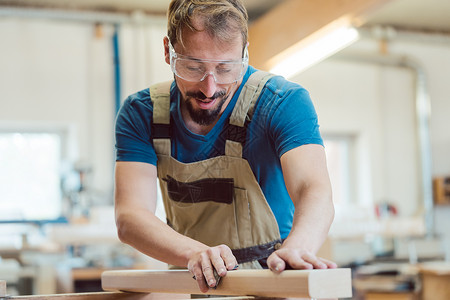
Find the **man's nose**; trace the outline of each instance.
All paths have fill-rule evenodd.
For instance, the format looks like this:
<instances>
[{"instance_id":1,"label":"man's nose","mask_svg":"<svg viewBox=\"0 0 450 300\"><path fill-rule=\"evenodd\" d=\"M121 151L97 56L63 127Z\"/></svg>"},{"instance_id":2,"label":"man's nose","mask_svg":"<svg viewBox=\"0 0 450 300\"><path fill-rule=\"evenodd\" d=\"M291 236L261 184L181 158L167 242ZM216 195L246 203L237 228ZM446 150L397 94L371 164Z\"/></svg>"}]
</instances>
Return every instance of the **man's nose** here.
<instances>
[{"instance_id":1,"label":"man's nose","mask_svg":"<svg viewBox=\"0 0 450 300\"><path fill-rule=\"evenodd\" d=\"M213 73L208 73L210 74L206 74L204 79L200 82L200 90L207 98L211 98L216 93L217 89L217 85Z\"/></svg>"}]
</instances>

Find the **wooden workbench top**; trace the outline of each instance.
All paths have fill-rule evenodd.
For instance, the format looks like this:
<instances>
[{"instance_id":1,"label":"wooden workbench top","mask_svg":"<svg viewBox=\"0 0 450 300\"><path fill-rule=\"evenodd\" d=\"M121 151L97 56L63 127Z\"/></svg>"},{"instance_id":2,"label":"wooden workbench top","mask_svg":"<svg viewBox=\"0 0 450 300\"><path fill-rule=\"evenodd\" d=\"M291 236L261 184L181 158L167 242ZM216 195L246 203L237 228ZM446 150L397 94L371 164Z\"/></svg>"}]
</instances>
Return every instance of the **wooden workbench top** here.
<instances>
[{"instance_id":1,"label":"wooden workbench top","mask_svg":"<svg viewBox=\"0 0 450 300\"><path fill-rule=\"evenodd\" d=\"M450 262L446 262L442 261L443 262L432 262L419 264L418 268L421 273L425 274L425 273L429 274L440 275L450 275Z\"/></svg>"}]
</instances>

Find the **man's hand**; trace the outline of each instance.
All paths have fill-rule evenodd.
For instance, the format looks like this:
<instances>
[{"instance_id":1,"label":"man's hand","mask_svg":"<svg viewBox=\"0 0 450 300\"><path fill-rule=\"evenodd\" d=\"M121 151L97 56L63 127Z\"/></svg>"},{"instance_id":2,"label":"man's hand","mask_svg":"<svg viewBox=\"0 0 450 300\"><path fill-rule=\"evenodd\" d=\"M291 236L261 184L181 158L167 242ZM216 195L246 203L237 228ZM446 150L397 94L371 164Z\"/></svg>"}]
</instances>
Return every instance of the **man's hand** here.
<instances>
[{"instance_id":1,"label":"man's hand","mask_svg":"<svg viewBox=\"0 0 450 300\"><path fill-rule=\"evenodd\" d=\"M330 261L316 256L316 255L311 252L301 249L289 248L281 248L270 255L267 260L267 264L270 269L275 272L279 273L286 269L287 265L294 269L318 269L337 268L336 263Z\"/></svg>"},{"instance_id":2,"label":"man's hand","mask_svg":"<svg viewBox=\"0 0 450 300\"><path fill-rule=\"evenodd\" d=\"M200 252L195 253L189 260L187 265L188 269L194 276L197 281L200 290L204 293L208 291L209 287L215 287L217 283L213 273L213 268L215 269L218 275L222 277L226 275L227 270L232 270L237 268L237 261L229 247L225 245L218 245L220 246L210 247Z\"/></svg>"}]
</instances>

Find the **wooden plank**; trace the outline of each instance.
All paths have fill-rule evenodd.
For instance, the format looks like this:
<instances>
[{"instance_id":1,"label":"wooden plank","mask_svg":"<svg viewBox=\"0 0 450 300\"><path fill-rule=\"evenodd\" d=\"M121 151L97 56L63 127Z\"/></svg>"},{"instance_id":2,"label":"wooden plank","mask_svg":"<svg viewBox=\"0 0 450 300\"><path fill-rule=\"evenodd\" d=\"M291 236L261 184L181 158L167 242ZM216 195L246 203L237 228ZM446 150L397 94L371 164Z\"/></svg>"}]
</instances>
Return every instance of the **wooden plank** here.
<instances>
[{"instance_id":1,"label":"wooden plank","mask_svg":"<svg viewBox=\"0 0 450 300\"><path fill-rule=\"evenodd\" d=\"M296 298L340 298L351 297L352 293L351 282L351 269L327 269L325 270L287 270L278 275L269 270L242 270L230 271L221 281L217 289L211 289L205 294L224 295L251 295L263 297ZM102 286L105 291L118 291L172 293L201 294L196 282L189 271L183 270L158 271L154 270L126 270L122 271L107 271L102 274Z\"/></svg>"},{"instance_id":2,"label":"wooden plank","mask_svg":"<svg viewBox=\"0 0 450 300\"><path fill-rule=\"evenodd\" d=\"M250 63L257 68L268 71L275 65L285 58L305 45L310 41L317 39L327 31L337 26L352 24L358 26L364 23L367 16L378 8L393 0L286 0L276 7L249 25L249 39L250 45L249 49L250 59Z\"/></svg>"},{"instance_id":3,"label":"wooden plank","mask_svg":"<svg viewBox=\"0 0 450 300\"><path fill-rule=\"evenodd\" d=\"M101 275L105 270L106 269L96 268L81 268L77 269L72 269L71 273L73 281L74 280L93 280L98 279L102 276Z\"/></svg>"},{"instance_id":4,"label":"wooden plank","mask_svg":"<svg viewBox=\"0 0 450 300\"><path fill-rule=\"evenodd\" d=\"M424 274L441 275L449 275L450 277L450 262L443 261L439 261L437 262L432 262L419 264L418 267L419 271Z\"/></svg>"},{"instance_id":5,"label":"wooden plank","mask_svg":"<svg viewBox=\"0 0 450 300\"><path fill-rule=\"evenodd\" d=\"M450 275L437 275L429 273L423 273L422 276L422 295L421 299L426 300L446 300L450 299Z\"/></svg>"},{"instance_id":6,"label":"wooden plank","mask_svg":"<svg viewBox=\"0 0 450 300\"><path fill-rule=\"evenodd\" d=\"M390 293L380 293L371 292L365 294L364 297L365 300L416 300L417 298L415 294L413 293L396 293L392 292Z\"/></svg>"},{"instance_id":7,"label":"wooden plank","mask_svg":"<svg viewBox=\"0 0 450 300\"><path fill-rule=\"evenodd\" d=\"M0 297L5 296L6 296L6 281L2 280L0 280Z\"/></svg>"},{"instance_id":8,"label":"wooden plank","mask_svg":"<svg viewBox=\"0 0 450 300\"><path fill-rule=\"evenodd\" d=\"M116 292L95 292L93 293L82 293L62 294L40 295L16 296L7 296L6 300L23 300L27 299L32 300L102 300L191 300L191 295L184 294L154 293L138 293ZM214 300L248 300L257 299L251 296L241 296L239 297L226 297L214 298Z\"/></svg>"},{"instance_id":9,"label":"wooden plank","mask_svg":"<svg viewBox=\"0 0 450 300\"><path fill-rule=\"evenodd\" d=\"M438 262L433 262L420 264L418 267L421 274L422 280L422 295L421 299L426 300L446 300L450 299L450 263L442 261Z\"/></svg>"},{"instance_id":10,"label":"wooden plank","mask_svg":"<svg viewBox=\"0 0 450 300\"><path fill-rule=\"evenodd\" d=\"M6 295L8 300L13 299L22 300L26 299L37 300L53 299L58 300L82 300L86 299L95 300L144 300L151 300L168 299L166 298L155 298L153 294L143 293L136 293L114 292L93 292L91 293L73 293L59 294L37 295L9 296ZM186 297L189 295L176 295L180 298L172 298L175 299L190 299Z\"/></svg>"},{"instance_id":11,"label":"wooden plank","mask_svg":"<svg viewBox=\"0 0 450 300\"><path fill-rule=\"evenodd\" d=\"M188 294L156 293L143 293L121 292L99 292L77 293L56 294L42 295L8 296L6 288L6 281L0 279L0 300L4 299L13 300L23 300L27 299L34 300L106 300L190 300L192 296ZM213 298L216 300L246 300L259 299L252 296L237 296L235 297L223 297Z\"/></svg>"}]
</instances>

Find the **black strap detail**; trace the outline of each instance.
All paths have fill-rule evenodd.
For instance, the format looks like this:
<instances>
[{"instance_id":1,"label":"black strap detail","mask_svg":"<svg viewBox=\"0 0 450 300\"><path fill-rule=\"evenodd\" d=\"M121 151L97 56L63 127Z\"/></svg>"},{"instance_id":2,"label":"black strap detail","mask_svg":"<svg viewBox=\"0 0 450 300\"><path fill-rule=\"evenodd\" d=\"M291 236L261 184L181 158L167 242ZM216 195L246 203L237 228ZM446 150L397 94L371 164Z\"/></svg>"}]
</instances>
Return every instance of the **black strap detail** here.
<instances>
[{"instance_id":1,"label":"black strap detail","mask_svg":"<svg viewBox=\"0 0 450 300\"><path fill-rule=\"evenodd\" d=\"M180 182L169 176L162 179L167 182L168 194L170 199L177 202L188 203L195 203L211 201L220 203L231 204L233 200L234 190L234 178L208 178L186 183Z\"/></svg>"},{"instance_id":2,"label":"black strap detail","mask_svg":"<svg viewBox=\"0 0 450 300\"><path fill-rule=\"evenodd\" d=\"M231 124L228 124L227 133L227 140L229 140L241 143L243 148L245 146L246 140L247 130L249 123L248 119L244 125L244 127L239 126Z\"/></svg>"},{"instance_id":3,"label":"black strap detail","mask_svg":"<svg viewBox=\"0 0 450 300\"><path fill-rule=\"evenodd\" d=\"M243 263L266 258L276 250L276 248L280 247L283 241L284 240L276 240L268 243L240 249L233 249L232 252L239 264Z\"/></svg>"},{"instance_id":4,"label":"black strap detail","mask_svg":"<svg viewBox=\"0 0 450 300\"><path fill-rule=\"evenodd\" d=\"M170 124L157 124L153 123L152 126L152 138L170 138L171 136L171 128Z\"/></svg>"}]
</instances>

